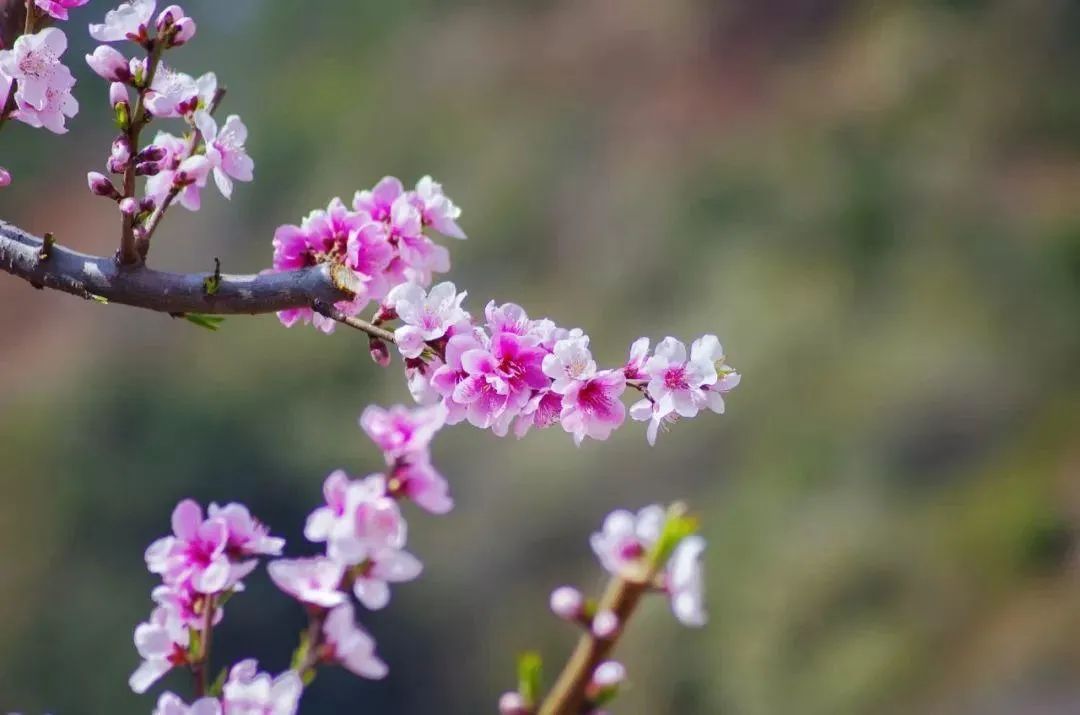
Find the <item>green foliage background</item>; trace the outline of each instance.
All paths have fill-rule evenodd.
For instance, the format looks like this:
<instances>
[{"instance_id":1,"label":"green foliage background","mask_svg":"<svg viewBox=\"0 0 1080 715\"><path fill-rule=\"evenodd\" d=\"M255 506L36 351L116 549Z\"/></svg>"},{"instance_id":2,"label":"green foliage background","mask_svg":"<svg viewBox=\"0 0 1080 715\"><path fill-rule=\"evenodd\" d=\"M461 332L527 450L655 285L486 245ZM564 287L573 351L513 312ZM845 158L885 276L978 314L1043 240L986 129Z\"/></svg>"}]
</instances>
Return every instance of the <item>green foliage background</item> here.
<instances>
[{"instance_id":1,"label":"green foliage background","mask_svg":"<svg viewBox=\"0 0 1080 715\"><path fill-rule=\"evenodd\" d=\"M547 591L565 582L601 586L586 538L609 509L684 496L698 508L709 540L710 627L687 632L656 602L634 623L621 652L633 680L614 712L641 714L1070 713L1080 710L1080 584L1075 547L1080 515L1080 6L1069 0L841 1L586 0L319 2L209 0L187 3L200 21L198 38L174 60L193 74L213 67L230 90L224 109L248 121L257 181L238 187L231 205L209 195L203 213L173 216L156 236L152 264L173 269L247 271L269 265L272 228L391 173L412 180L431 172L462 207L469 242L453 244L453 281L469 290L474 311L492 297L589 331L598 360L618 364L634 337L718 333L745 382L729 399L729 414L680 424L649 450L639 424L579 449L555 430L505 442L463 425L442 433L434 450L460 505L444 519L413 514L411 544L428 566L421 580L398 588L390 609L366 616L392 676L373 684L332 672L319 675L302 712L482 713L514 682L514 653L535 646L554 669L575 635L546 614ZM408 399L398 367L375 368L359 334L281 328L272 317L228 319L216 334L167 317L38 292L0 275L0 710L34 713L145 713L152 705L125 688L137 660L130 631L150 610L142 549L166 529L177 499L245 500L303 555L302 524L329 470L376 471L380 461L354 423L364 405ZM110 136L103 88L78 58L91 48L81 28L112 5L96 0L73 14L71 60L83 109L64 138L8 126L0 153L17 182L0 194L2 217L91 253L113 251L116 213L84 190L84 171L101 168ZM258 656L269 670L284 668L303 615L258 574L228 608L219 657Z\"/></svg>"}]
</instances>

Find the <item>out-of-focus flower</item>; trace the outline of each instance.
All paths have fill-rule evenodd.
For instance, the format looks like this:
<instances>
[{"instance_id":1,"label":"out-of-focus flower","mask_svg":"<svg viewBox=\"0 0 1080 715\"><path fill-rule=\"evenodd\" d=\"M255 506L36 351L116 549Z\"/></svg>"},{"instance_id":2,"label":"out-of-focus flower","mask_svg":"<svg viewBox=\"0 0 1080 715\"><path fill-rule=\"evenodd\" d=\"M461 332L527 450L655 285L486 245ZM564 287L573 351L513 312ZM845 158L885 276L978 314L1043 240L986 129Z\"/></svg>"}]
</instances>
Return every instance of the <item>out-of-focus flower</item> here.
<instances>
[{"instance_id":1,"label":"out-of-focus flower","mask_svg":"<svg viewBox=\"0 0 1080 715\"><path fill-rule=\"evenodd\" d=\"M250 659L236 664L231 669L222 691L223 711L229 715L295 715L303 689L303 684L299 674L291 670L286 671L275 677L259 671L256 660Z\"/></svg>"},{"instance_id":2,"label":"out-of-focus flower","mask_svg":"<svg viewBox=\"0 0 1080 715\"><path fill-rule=\"evenodd\" d=\"M696 534L683 539L676 548L668 564L666 575L666 588L670 597L672 609L677 619L686 626L699 627L705 625L707 618L704 608L704 579L701 557L706 545L704 539Z\"/></svg>"},{"instance_id":3,"label":"out-of-focus flower","mask_svg":"<svg viewBox=\"0 0 1080 715\"><path fill-rule=\"evenodd\" d=\"M344 566L324 557L297 559L280 559L270 562L267 567L270 577L279 588L300 601L327 608L331 608L344 602L347 598L340 588L344 572Z\"/></svg>"},{"instance_id":4,"label":"out-of-focus flower","mask_svg":"<svg viewBox=\"0 0 1080 715\"><path fill-rule=\"evenodd\" d=\"M68 10L72 8L80 7L86 4L90 0L35 0L37 7L52 17L58 20L69 20Z\"/></svg>"},{"instance_id":5,"label":"out-of-focus flower","mask_svg":"<svg viewBox=\"0 0 1080 715\"><path fill-rule=\"evenodd\" d=\"M446 411L442 405L409 409L398 404L386 410L373 404L365 409L359 420L360 426L382 452L388 465L400 459L418 456L424 457L434 436L441 428L445 422Z\"/></svg>"},{"instance_id":6,"label":"out-of-focus flower","mask_svg":"<svg viewBox=\"0 0 1080 715\"><path fill-rule=\"evenodd\" d=\"M344 667L359 676L372 679L381 679L388 673L388 667L375 653L375 641L366 631L355 622L352 603L345 603L333 609L327 617L323 628L323 632L327 649L326 660L339 663Z\"/></svg>"},{"instance_id":7,"label":"out-of-focus flower","mask_svg":"<svg viewBox=\"0 0 1080 715\"><path fill-rule=\"evenodd\" d=\"M658 505L650 505L642 509L635 514L622 509L611 512L604 520L601 531L593 534L590 538L590 545L605 569L614 575L626 575L627 569L638 565L646 555L650 547L659 539L666 517L664 509Z\"/></svg>"},{"instance_id":8,"label":"out-of-focus flower","mask_svg":"<svg viewBox=\"0 0 1080 715\"><path fill-rule=\"evenodd\" d=\"M189 706L184 703L182 699L169 691L160 696L152 715L222 715L221 703L216 698L208 697L200 698Z\"/></svg>"},{"instance_id":9,"label":"out-of-focus flower","mask_svg":"<svg viewBox=\"0 0 1080 715\"><path fill-rule=\"evenodd\" d=\"M155 682L173 667L187 663L188 631L168 608L158 607L152 613L149 621L142 623L135 629L134 640L137 650L143 661L129 679L129 685L135 693L143 693Z\"/></svg>"}]
</instances>

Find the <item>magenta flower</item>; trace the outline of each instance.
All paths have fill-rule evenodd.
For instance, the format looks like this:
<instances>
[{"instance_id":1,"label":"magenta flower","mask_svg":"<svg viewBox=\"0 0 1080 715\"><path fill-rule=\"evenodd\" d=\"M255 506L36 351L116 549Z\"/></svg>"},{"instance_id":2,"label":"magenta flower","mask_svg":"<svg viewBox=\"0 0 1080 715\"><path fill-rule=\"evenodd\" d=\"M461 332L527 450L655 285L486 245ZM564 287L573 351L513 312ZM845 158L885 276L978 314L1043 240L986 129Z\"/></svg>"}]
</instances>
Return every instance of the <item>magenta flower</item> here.
<instances>
[{"instance_id":1,"label":"magenta flower","mask_svg":"<svg viewBox=\"0 0 1080 715\"><path fill-rule=\"evenodd\" d=\"M346 596L340 589L345 566L323 557L297 559L280 559L270 562L267 567L270 577L281 590L302 602L326 608L331 608L345 602Z\"/></svg>"},{"instance_id":2,"label":"magenta flower","mask_svg":"<svg viewBox=\"0 0 1080 715\"><path fill-rule=\"evenodd\" d=\"M0 188L5 187L11 184L12 178L10 173L5 167L0 167Z\"/></svg>"},{"instance_id":3,"label":"magenta flower","mask_svg":"<svg viewBox=\"0 0 1080 715\"><path fill-rule=\"evenodd\" d=\"M229 715L295 715L303 689L303 684L299 674L291 670L286 671L276 677L272 677L267 673L258 671L257 661L249 659L238 663L231 668L228 679L225 683L222 692L223 710Z\"/></svg>"},{"instance_id":4,"label":"magenta flower","mask_svg":"<svg viewBox=\"0 0 1080 715\"><path fill-rule=\"evenodd\" d=\"M138 652L143 661L129 679L129 685L135 693L143 693L155 682L175 666L185 664L187 660L187 649L189 641L188 629L182 625L172 612L166 608L158 607L152 612L150 620L139 625L134 631L134 641Z\"/></svg>"},{"instance_id":5,"label":"magenta flower","mask_svg":"<svg viewBox=\"0 0 1080 715\"><path fill-rule=\"evenodd\" d=\"M136 42L141 42L147 38L147 28L156 6L155 0L132 0L123 3L115 9L107 12L103 24L90 24L89 31L91 37L101 42L113 42L127 39Z\"/></svg>"},{"instance_id":6,"label":"magenta flower","mask_svg":"<svg viewBox=\"0 0 1080 715\"><path fill-rule=\"evenodd\" d=\"M245 145L247 134L247 128L237 115L230 115L220 129L208 112L201 112L196 115L197 125L203 136L206 146L206 155L212 165L215 183L224 197L230 198L233 186L232 179L247 182L252 180L254 163L246 152Z\"/></svg>"},{"instance_id":7,"label":"magenta flower","mask_svg":"<svg viewBox=\"0 0 1080 715\"><path fill-rule=\"evenodd\" d=\"M532 390L547 387L550 382L541 369L545 350L530 346L526 339L511 333L500 333L492 338L490 349L472 349L461 356L462 367L468 376L454 387L453 400L468 405L467 417L472 425L483 428L492 427L498 433L505 434L511 420L529 400Z\"/></svg>"},{"instance_id":8,"label":"magenta flower","mask_svg":"<svg viewBox=\"0 0 1080 715\"><path fill-rule=\"evenodd\" d=\"M181 583L170 585L160 585L154 588L151 594L152 600L160 606L165 608L176 617L183 626L201 629L205 623L205 609L207 601L206 596L193 590L190 585ZM217 606L211 620L212 625L217 625L224 616L223 607Z\"/></svg>"},{"instance_id":9,"label":"magenta flower","mask_svg":"<svg viewBox=\"0 0 1080 715\"><path fill-rule=\"evenodd\" d=\"M372 190L357 191L353 200L353 206L355 210L367 213L374 221L383 222L389 222L392 207L396 199L405 193L402 183L394 177L387 176L380 180Z\"/></svg>"},{"instance_id":10,"label":"magenta flower","mask_svg":"<svg viewBox=\"0 0 1080 715\"><path fill-rule=\"evenodd\" d=\"M597 366L588 347L590 337L582 335L578 337L561 340L555 343L552 353L545 356L542 363L544 374L553 379L551 390L564 395L574 383L587 380L596 374Z\"/></svg>"},{"instance_id":11,"label":"magenta flower","mask_svg":"<svg viewBox=\"0 0 1080 715\"><path fill-rule=\"evenodd\" d=\"M191 706L187 706L181 698L170 692L166 692L160 696L152 715L222 715L221 704L216 698L205 697L193 702Z\"/></svg>"},{"instance_id":12,"label":"magenta flower","mask_svg":"<svg viewBox=\"0 0 1080 715\"><path fill-rule=\"evenodd\" d=\"M65 21L69 19L68 12L69 9L85 5L90 0L35 0L37 6L53 18Z\"/></svg>"},{"instance_id":13,"label":"magenta flower","mask_svg":"<svg viewBox=\"0 0 1080 715\"><path fill-rule=\"evenodd\" d=\"M453 283L444 282L435 286L428 292L415 283L401 284L392 289L387 296L387 304L392 307L405 325L395 330L395 339L402 355L407 358L417 358L422 353L426 342L443 337L452 326L468 319L469 315L461 306L466 296L465 292L458 293Z\"/></svg>"},{"instance_id":14,"label":"magenta flower","mask_svg":"<svg viewBox=\"0 0 1080 715\"><path fill-rule=\"evenodd\" d=\"M447 343L445 350L445 364L436 369L432 375L430 383L432 388L445 398L444 403L447 409L446 423L451 425L459 423L466 418L468 405L454 400L453 395L459 384L469 377L462 364L462 356L471 350L483 348L483 344L476 335L470 332L452 336Z\"/></svg>"},{"instance_id":15,"label":"magenta flower","mask_svg":"<svg viewBox=\"0 0 1080 715\"><path fill-rule=\"evenodd\" d=\"M644 366L648 358L650 344L650 340L646 337L642 337L635 341L631 346L629 359L624 367L624 374L628 380L647 379L648 375L644 371Z\"/></svg>"},{"instance_id":16,"label":"magenta flower","mask_svg":"<svg viewBox=\"0 0 1080 715\"><path fill-rule=\"evenodd\" d=\"M445 422L446 410L441 404L428 407L409 409L401 405L392 406L389 410L373 405L367 407L362 414L359 421L361 427L382 451L388 465L402 459L416 457L426 458L427 451L432 439Z\"/></svg>"},{"instance_id":17,"label":"magenta flower","mask_svg":"<svg viewBox=\"0 0 1080 715\"><path fill-rule=\"evenodd\" d=\"M621 371L605 370L583 381L571 382L563 397L563 405L560 417L564 430L572 434L576 444L580 445L586 436L599 440L605 440L610 436L611 432L622 424L625 418L625 407L619 398L625 389L625 377Z\"/></svg>"},{"instance_id":18,"label":"magenta flower","mask_svg":"<svg viewBox=\"0 0 1080 715\"><path fill-rule=\"evenodd\" d=\"M386 272L394 256L394 250L389 242L387 229L383 223L369 221L349 233L346 248L346 264L351 268L365 281L365 299L380 300L386 296L391 284Z\"/></svg>"},{"instance_id":19,"label":"magenta flower","mask_svg":"<svg viewBox=\"0 0 1080 715\"><path fill-rule=\"evenodd\" d=\"M228 530L226 552L233 559L241 559L260 555L279 556L285 544L285 539L270 536L268 527L251 515L247 507L238 503L230 503L222 507L212 502L208 508L208 519L220 519L224 521Z\"/></svg>"},{"instance_id":20,"label":"magenta flower","mask_svg":"<svg viewBox=\"0 0 1080 715\"><path fill-rule=\"evenodd\" d=\"M650 505L640 510L636 515L626 510L615 510L604 519L601 531L593 534L590 538L590 545L606 570L614 575L625 575L628 569L639 564L653 544L658 540L666 519L664 509L658 505Z\"/></svg>"},{"instance_id":21,"label":"magenta flower","mask_svg":"<svg viewBox=\"0 0 1080 715\"><path fill-rule=\"evenodd\" d=\"M515 424L515 435L519 438L524 437L532 427L546 428L558 422L562 411L563 396L551 390L543 390L533 395L517 416Z\"/></svg>"},{"instance_id":22,"label":"magenta flower","mask_svg":"<svg viewBox=\"0 0 1080 715\"><path fill-rule=\"evenodd\" d=\"M455 221L461 215L461 209L454 204L443 192L442 186L429 176L424 176L418 181L415 191L412 196L413 203L420 212L423 224L431 226L440 233L453 238L462 239L467 238L465 234Z\"/></svg>"},{"instance_id":23,"label":"magenta flower","mask_svg":"<svg viewBox=\"0 0 1080 715\"><path fill-rule=\"evenodd\" d=\"M386 664L375 655L375 641L364 629L355 623L353 604L345 603L332 610L324 623L323 630L325 641L329 651L327 659L338 663L355 674L365 678L378 679L384 678L388 671Z\"/></svg>"},{"instance_id":24,"label":"magenta flower","mask_svg":"<svg viewBox=\"0 0 1080 715\"><path fill-rule=\"evenodd\" d=\"M528 317L524 309L519 305L512 303L507 303L497 306L494 301L489 301L485 308L486 327L492 336L505 332L521 336L528 335L535 325Z\"/></svg>"}]
</instances>

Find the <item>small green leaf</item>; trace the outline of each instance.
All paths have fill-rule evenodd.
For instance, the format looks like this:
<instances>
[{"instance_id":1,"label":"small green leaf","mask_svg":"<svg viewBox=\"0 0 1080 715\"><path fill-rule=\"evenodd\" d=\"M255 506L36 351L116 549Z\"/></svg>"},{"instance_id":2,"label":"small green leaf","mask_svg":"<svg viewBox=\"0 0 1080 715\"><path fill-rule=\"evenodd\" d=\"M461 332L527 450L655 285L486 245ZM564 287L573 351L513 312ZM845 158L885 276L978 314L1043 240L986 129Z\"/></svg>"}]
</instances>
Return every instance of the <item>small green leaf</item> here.
<instances>
[{"instance_id":1,"label":"small green leaf","mask_svg":"<svg viewBox=\"0 0 1080 715\"><path fill-rule=\"evenodd\" d=\"M300 665L306 660L310 649L310 643L307 631L303 631L300 635L298 647L294 650L291 661L290 669L295 670L299 669Z\"/></svg>"},{"instance_id":2,"label":"small green leaf","mask_svg":"<svg viewBox=\"0 0 1080 715\"><path fill-rule=\"evenodd\" d=\"M538 652L531 651L520 654L518 661L518 690L527 707L532 707L539 701L542 678L542 659Z\"/></svg>"},{"instance_id":3,"label":"small green leaf","mask_svg":"<svg viewBox=\"0 0 1080 715\"><path fill-rule=\"evenodd\" d=\"M93 294L89 294L89 297L96 302L107 305L110 302L104 297L99 295Z\"/></svg>"},{"instance_id":4,"label":"small green leaf","mask_svg":"<svg viewBox=\"0 0 1080 715\"><path fill-rule=\"evenodd\" d=\"M302 682L305 687L311 684L315 678L317 674L315 668L310 668L301 675Z\"/></svg>"},{"instance_id":5,"label":"small green leaf","mask_svg":"<svg viewBox=\"0 0 1080 715\"><path fill-rule=\"evenodd\" d=\"M217 331L225 320L223 316L210 315L198 313L185 313L182 317L197 326L213 331Z\"/></svg>"},{"instance_id":6,"label":"small green leaf","mask_svg":"<svg viewBox=\"0 0 1080 715\"><path fill-rule=\"evenodd\" d=\"M685 538L695 533L698 529L698 522L696 518L687 515L687 506L679 501L668 507L667 518L660 536L653 548L651 556L653 564L665 564L680 542Z\"/></svg>"},{"instance_id":7,"label":"small green leaf","mask_svg":"<svg viewBox=\"0 0 1080 715\"><path fill-rule=\"evenodd\" d=\"M222 694L225 681L226 681L228 669L223 667L209 688L208 695L214 697L218 697Z\"/></svg>"}]
</instances>

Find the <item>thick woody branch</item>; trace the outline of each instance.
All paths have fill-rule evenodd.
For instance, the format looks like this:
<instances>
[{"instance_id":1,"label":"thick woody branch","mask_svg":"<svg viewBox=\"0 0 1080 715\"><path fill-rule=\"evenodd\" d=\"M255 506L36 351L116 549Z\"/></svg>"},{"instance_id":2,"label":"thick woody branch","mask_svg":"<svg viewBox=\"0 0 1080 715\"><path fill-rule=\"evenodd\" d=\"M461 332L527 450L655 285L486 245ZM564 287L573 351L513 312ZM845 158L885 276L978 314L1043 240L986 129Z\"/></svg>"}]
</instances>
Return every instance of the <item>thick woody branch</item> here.
<instances>
[{"instance_id":1,"label":"thick woody branch","mask_svg":"<svg viewBox=\"0 0 1080 715\"><path fill-rule=\"evenodd\" d=\"M285 272L250 275L232 275L213 272L199 273L174 273L154 270L143 265L121 266L115 258L86 255L33 236L10 224L0 221L0 269L25 280L35 287L58 290L90 300L100 300L171 314L195 313L218 314L257 314L310 306L317 302L330 303L351 299L358 286L353 273L342 266L327 264Z\"/></svg>"}]
</instances>

